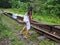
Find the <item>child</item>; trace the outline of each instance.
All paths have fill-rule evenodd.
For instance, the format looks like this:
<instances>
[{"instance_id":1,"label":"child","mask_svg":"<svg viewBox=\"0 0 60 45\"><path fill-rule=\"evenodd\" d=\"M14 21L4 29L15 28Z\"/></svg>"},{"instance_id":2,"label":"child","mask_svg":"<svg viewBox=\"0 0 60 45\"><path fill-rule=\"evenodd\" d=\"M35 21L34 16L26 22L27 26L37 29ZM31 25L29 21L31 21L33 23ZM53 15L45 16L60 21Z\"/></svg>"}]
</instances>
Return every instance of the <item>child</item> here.
<instances>
[{"instance_id":1,"label":"child","mask_svg":"<svg viewBox=\"0 0 60 45\"><path fill-rule=\"evenodd\" d=\"M26 12L26 13L23 20L25 23L26 24L20 32L20 36L22 33L22 32L26 30L26 33L24 37L25 38L27 39L29 33L31 20L32 12L32 7L30 6L28 10L28 12Z\"/></svg>"}]
</instances>

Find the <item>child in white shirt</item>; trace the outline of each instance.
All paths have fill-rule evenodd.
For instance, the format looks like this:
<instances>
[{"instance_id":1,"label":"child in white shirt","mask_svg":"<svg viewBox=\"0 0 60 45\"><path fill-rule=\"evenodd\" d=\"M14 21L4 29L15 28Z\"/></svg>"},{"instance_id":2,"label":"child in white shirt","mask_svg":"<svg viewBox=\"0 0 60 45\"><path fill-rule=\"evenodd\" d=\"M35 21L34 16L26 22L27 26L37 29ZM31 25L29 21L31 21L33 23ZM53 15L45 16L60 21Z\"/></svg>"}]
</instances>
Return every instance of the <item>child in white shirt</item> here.
<instances>
[{"instance_id":1,"label":"child in white shirt","mask_svg":"<svg viewBox=\"0 0 60 45\"><path fill-rule=\"evenodd\" d=\"M26 34L25 34L24 38L27 38L29 33L30 28L31 24L30 26L31 21L32 11L32 7L30 6L28 11L24 16L23 22L24 21L26 25L24 27L20 32L21 35L25 29L26 30Z\"/></svg>"}]
</instances>

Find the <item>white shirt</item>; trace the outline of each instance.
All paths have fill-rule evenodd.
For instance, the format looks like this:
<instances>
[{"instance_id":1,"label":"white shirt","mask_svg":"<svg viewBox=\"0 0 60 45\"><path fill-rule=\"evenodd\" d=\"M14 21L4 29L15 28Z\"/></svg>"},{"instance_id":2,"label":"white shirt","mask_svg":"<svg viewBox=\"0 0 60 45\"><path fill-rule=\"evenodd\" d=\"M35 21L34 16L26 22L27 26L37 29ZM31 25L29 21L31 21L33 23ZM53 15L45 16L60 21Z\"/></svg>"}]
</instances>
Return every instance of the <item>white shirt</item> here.
<instances>
[{"instance_id":1,"label":"white shirt","mask_svg":"<svg viewBox=\"0 0 60 45\"><path fill-rule=\"evenodd\" d=\"M29 17L27 13L26 12L23 18L25 18L22 20L26 23L26 27L28 31L30 28L30 24ZM14 14L13 13L12 18L17 19L17 16L21 16L22 15Z\"/></svg>"},{"instance_id":2,"label":"white shirt","mask_svg":"<svg viewBox=\"0 0 60 45\"><path fill-rule=\"evenodd\" d=\"M29 19L29 17L27 13L24 15L24 17L23 21L26 22L30 22Z\"/></svg>"},{"instance_id":3,"label":"white shirt","mask_svg":"<svg viewBox=\"0 0 60 45\"><path fill-rule=\"evenodd\" d=\"M30 28L30 23L28 14L27 13L24 15L24 19L22 20L26 23L26 27L28 31Z\"/></svg>"}]
</instances>

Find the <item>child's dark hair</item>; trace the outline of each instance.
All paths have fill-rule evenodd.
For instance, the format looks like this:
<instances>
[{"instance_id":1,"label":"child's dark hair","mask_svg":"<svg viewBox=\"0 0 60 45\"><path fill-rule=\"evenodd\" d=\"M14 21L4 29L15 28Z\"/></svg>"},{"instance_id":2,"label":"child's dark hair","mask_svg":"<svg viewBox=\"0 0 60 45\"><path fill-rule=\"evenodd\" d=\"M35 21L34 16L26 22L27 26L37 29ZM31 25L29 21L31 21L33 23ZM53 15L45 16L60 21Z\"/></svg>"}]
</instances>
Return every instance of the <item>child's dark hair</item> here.
<instances>
[{"instance_id":1,"label":"child's dark hair","mask_svg":"<svg viewBox=\"0 0 60 45\"><path fill-rule=\"evenodd\" d=\"M29 15L31 11L32 14L32 10L33 8L29 3L28 8L28 13Z\"/></svg>"},{"instance_id":2,"label":"child's dark hair","mask_svg":"<svg viewBox=\"0 0 60 45\"><path fill-rule=\"evenodd\" d=\"M28 9L28 11L32 11L33 7L29 4Z\"/></svg>"}]
</instances>

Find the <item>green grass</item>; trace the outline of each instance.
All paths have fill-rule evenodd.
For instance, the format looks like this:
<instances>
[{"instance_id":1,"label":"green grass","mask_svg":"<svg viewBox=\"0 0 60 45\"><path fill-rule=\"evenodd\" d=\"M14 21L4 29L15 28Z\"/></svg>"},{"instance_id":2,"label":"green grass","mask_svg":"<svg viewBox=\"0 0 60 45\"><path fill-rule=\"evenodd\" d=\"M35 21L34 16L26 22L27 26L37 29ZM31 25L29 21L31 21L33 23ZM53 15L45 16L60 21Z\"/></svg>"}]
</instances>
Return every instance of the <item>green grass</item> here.
<instances>
[{"instance_id":1,"label":"green grass","mask_svg":"<svg viewBox=\"0 0 60 45\"><path fill-rule=\"evenodd\" d=\"M4 24L9 25L14 28L19 32L23 27L25 25L21 24L20 25L15 21L6 16L3 16L3 22ZM23 41L21 41L21 40L18 35L17 37L16 35L10 27L10 30L12 30L10 34L6 33L10 36L7 37L10 37L11 43L11 45L17 45L21 43L19 42L23 43L21 45L23 44L24 45ZM30 39L31 39L30 35L29 38ZM36 37L32 38L33 39ZM7 23L8 23L9 24L7 24ZM33 35L34 35L34 34L33 33ZM18 43L15 43L16 42Z\"/></svg>"},{"instance_id":2,"label":"green grass","mask_svg":"<svg viewBox=\"0 0 60 45\"><path fill-rule=\"evenodd\" d=\"M12 28L16 29L17 31L20 31L23 28L24 25L23 24L20 24L20 25L15 21L6 16L2 16L2 23L4 26L3 29L1 29L1 27L0 27L1 30L3 30L3 32L0 33L0 38L6 37L6 36L9 37L9 40L10 42L9 45L26 45L26 43L25 42L21 40L21 38L18 35L14 33L13 29ZM50 41L47 37L46 39L38 41L38 40L36 39L38 35L38 34L34 31L35 33L32 34L32 35L29 35L28 39L31 41L29 45L32 45L33 42L36 44L38 43L38 45L55 45L57 43L53 41ZM45 20L48 20L45 16L42 17L42 16L37 16L35 15L36 18L33 18L37 20L38 19L38 20L44 20L43 17L45 17L46 19ZM32 27L30 31L32 31L35 30ZM14 10L11 10L11 9L6 9L13 12ZM11 27L8 26L10 25ZM15 10L17 10L16 8ZM49 19L50 17L48 17ZM4 27L6 27L4 28ZM11 27L13 27L11 28ZM16 12L17 13L17 12ZM22 13L21 13L22 14ZM24 13L23 13L24 14ZM40 18L41 17L41 18ZM50 22L49 23L50 23Z\"/></svg>"},{"instance_id":3,"label":"green grass","mask_svg":"<svg viewBox=\"0 0 60 45\"><path fill-rule=\"evenodd\" d=\"M15 34L13 30L12 31L11 26L13 28L14 25L14 28L19 31L20 31L23 25L18 25L16 21L14 24L14 21L9 18L5 16L2 16L2 21L0 25L0 39L5 37L8 37L9 41L9 44L7 45L24 45L23 41L20 40L22 39L18 38L20 37L16 35L18 34ZM9 24L6 23L12 23L10 25L10 26L9 28ZM8 20L10 21L7 21ZM5 23L5 21L6 21L6 22ZM12 21L13 22L11 22L11 21ZM16 24L15 25L15 23L16 23ZM18 26L19 26L19 27L18 28ZM18 29L19 29L20 30L18 30ZM2 40L0 40L0 41L1 41Z\"/></svg>"},{"instance_id":4,"label":"green grass","mask_svg":"<svg viewBox=\"0 0 60 45\"><path fill-rule=\"evenodd\" d=\"M51 41L48 41L50 40L46 38L45 40L40 40L39 43L40 41L39 45L55 45L55 42Z\"/></svg>"},{"instance_id":5,"label":"green grass","mask_svg":"<svg viewBox=\"0 0 60 45\"><path fill-rule=\"evenodd\" d=\"M20 14L23 14L27 11L23 11L23 10L19 8L20 9L14 8L7 8L9 9L5 9L8 11Z\"/></svg>"},{"instance_id":6,"label":"green grass","mask_svg":"<svg viewBox=\"0 0 60 45\"><path fill-rule=\"evenodd\" d=\"M60 24L60 18L57 16L52 16L48 14L49 15L41 15L35 14L34 16L34 12L32 16L34 20L42 21L50 24ZM11 8L6 10L8 11L20 14L25 14L26 11L24 11L21 9Z\"/></svg>"},{"instance_id":7,"label":"green grass","mask_svg":"<svg viewBox=\"0 0 60 45\"><path fill-rule=\"evenodd\" d=\"M14 32L12 28L10 27L12 27L18 31L20 31L23 27L25 25L21 24L20 25L15 21L6 16L2 16L2 24L6 25L5 28L6 28L5 31L4 30L0 36L1 38L5 36L8 36L9 38L9 42L10 40L9 45L26 45L26 43L20 39L20 37L16 34ZM32 27L30 31L34 31L34 32L31 36L30 34L28 38L31 42L29 45L33 45L32 44L33 41L35 44L38 43L38 45L46 45L44 44L49 45L55 45L55 42L53 41L51 41L47 38L43 40L38 41L37 39L36 39L38 35L34 30ZM10 26L9 27L9 25L10 25ZM3 28L4 28L4 27L3 26Z\"/></svg>"},{"instance_id":8,"label":"green grass","mask_svg":"<svg viewBox=\"0 0 60 45\"><path fill-rule=\"evenodd\" d=\"M56 16L52 17L53 16L43 16L39 15L41 16L33 16L34 19L40 21L38 20L51 24L60 24L60 18Z\"/></svg>"}]
</instances>

